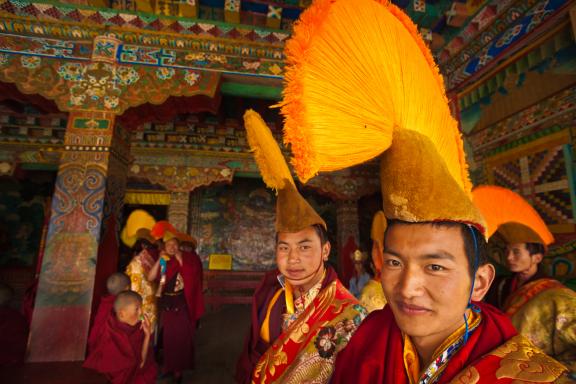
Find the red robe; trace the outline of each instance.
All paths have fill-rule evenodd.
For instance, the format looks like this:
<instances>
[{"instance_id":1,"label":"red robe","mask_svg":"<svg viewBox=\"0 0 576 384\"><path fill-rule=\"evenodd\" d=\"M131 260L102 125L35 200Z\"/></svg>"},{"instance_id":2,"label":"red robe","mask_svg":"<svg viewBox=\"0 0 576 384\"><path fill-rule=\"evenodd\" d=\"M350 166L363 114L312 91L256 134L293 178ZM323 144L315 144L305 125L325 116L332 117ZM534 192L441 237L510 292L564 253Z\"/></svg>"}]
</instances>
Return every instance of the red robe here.
<instances>
[{"instance_id":1,"label":"red robe","mask_svg":"<svg viewBox=\"0 0 576 384\"><path fill-rule=\"evenodd\" d=\"M89 334L88 341L88 351L91 351L98 340L103 329L109 317L114 316L113 309L114 304L116 297L115 295L106 295L101 297L98 309L91 329Z\"/></svg>"},{"instance_id":2,"label":"red robe","mask_svg":"<svg viewBox=\"0 0 576 384\"><path fill-rule=\"evenodd\" d=\"M105 375L109 381L115 384L155 384L157 375L157 367L152 353L151 342L144 366L140 369L141 356L145 335L141 328L140 322L133 326L121 322L114 316L109 316L101 331L99 339L97 340L84 363L83 367L95 370Z\"/></svg>"},{"instance_id":3,"label":"red robe","mask_svg":"<svg viewBox=\"0 0 576 384\"><path fill-rule=\"evenodd\" d=\"M464 382L482 383L511 383L515 379L523 379L530 383L530 378L536 378L536 372L522 372L529 366L541 368L549 376L544 376L540 382L553 382L562 372L562 366L544 354L531 348L517 333L508 317L490 305L482 303L475 303L481 310L482 321L471 334L467 342L449 361L438 383L447 383L454 379ZM403 360L403 336L396 322L390 307L386 305L384 309L372 312L361 325L346 347L337 357L332 383L409 383ZM512 356L516 351L523 351L520 357ZM533 357L537 358L535 363Z\"/></svg>"},{"instance_id":4,"label":"red robe","mask_svg":"<svg viewBox=\"0 0 576 384\"><path fill-rule=\"evenodd\" d=\"M23 362L25 357L28 337L28 324L26 319L21 313L14 309L7 307L0 307L0 346L0 367Z\"/></svg>"},{"instance_id":5,"label":"red robe","mask_svg":"<svg viewBox=\"0 0 576 384\"><path fill-rule=\"evenodd\" d=\"M182 266L174 257L167 262L166 275L166 284L159 304L164 352L163 372L180 372L184 370L194 368L194 339L197 320L204 314L204 304L202 292L202 263L195 252L182 252ZM166 296L172 292L175 278L179 272L184 282L183 296Z\"/></svg>"}]
</instances>

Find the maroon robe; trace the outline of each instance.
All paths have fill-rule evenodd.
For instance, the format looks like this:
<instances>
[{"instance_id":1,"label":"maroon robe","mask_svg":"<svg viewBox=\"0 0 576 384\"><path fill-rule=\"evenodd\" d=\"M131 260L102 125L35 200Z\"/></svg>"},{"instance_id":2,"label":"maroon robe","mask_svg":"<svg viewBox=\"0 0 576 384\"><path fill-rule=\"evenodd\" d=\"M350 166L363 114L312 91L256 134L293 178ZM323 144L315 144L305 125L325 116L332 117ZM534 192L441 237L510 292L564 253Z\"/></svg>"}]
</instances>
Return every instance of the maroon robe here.
<instances>
[{"instance_id":1,"label":"maroon robe","mask_svg":"<svg viewBox=\"0 0 576 384\"><path fill-rule=\"evenodd\" d=\"M268 307L270 301L281 286L277 278L280 273L278 270L267 272L260 284L256 289L252 299L252 314L251 327L246 337L242 352L237 363L235 378L237 383L244 384L251 382L253 370L261 357L282 333L282 314L286 312L285 295L281 293L271 310L269 319L270 337L270 342L268 343L261 339L260 332ZM322 289L338 278L336 272L331 267L327 267L325 277L322 283Z\"/></svg>"},{"instance_id":2,"label":"maroon robe","mask_svg":"<svg viewBox=\"0 0 576 384\"><path fill-rule=\"evenodd\" d=\"M7 307L0 307L0 367L23 362L25 357L27 344L28 332L28 324L26 319L21 313L14 309Z\"/></svg>"},{"instance_id":3,"label":"maroon robe","mask_svg":"<svg viewBox=\"0 0 576 384\"><path fill-rule=\"evenodd\" d=\"M114 316L113 306L117 295L106 295L101 297L98 309L91 329L89 334L88 341L88 351L92 350L93 346L97 342L104 327L109 317Z\"/></svg>"},{"instance_id":4,"label":"maroon robe","mask_svg":"<svg viewBox=\"0 0 576 384\"><path fill-rule=\"evenodd\" d=\"M144 366L140 369L142 351L145 335L140 322L133 326L127 324L120 321L114 316L109 316L101 331L100 336L94 345L83 365L83 367L95 370L103 374L114 384L155 384L157 375L157 367L150 343Z\"/></svg>"},{"instance_id":5,"label":"maroon robe","mask_svg":"<svg viewBox=\"0 0 576 384\"><path fill-rule=\"evenodd\" d=\"M405 370L403 356L403 337L389 306L385 306L382 310L372 312L360 326L344 350L337 355L334 374L331 383L395 383L400 384L409 382L407 374ZM447 383L465 368L496 348L517 334L510 320L502 313L486 303L474 302L481 310L482 322L471 334L466 344L451 358L438 383Z\"/></svg>"},{"instance_id":6,"label":"maroon robe","mask_svg":"<svg viewBox=\"0 0 576 384\"><path fill-rule=\"evenodd\" d=\"M164 354L163 372L181 372L185 370L194 368L194 339L197 320L204 314L204 303L202 293L202 265L196 252L182 252L182 265L173 257L167 262L166 275L166 281L159 304ZM174 292L178 273L183 277L184 288L179 294Z\"/></svg>"}]
</instances>

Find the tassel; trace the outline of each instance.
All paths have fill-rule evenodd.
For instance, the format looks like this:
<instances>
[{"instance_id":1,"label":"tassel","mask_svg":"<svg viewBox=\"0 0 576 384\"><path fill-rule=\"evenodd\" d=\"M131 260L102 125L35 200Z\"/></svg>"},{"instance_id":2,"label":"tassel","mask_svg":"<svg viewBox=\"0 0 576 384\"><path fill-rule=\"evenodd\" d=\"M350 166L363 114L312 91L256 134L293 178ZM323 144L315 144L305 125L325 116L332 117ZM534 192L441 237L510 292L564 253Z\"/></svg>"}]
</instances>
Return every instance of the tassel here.
<instances>
[{"instance_id":1,"label":"tassel","mask_svg":"<svg viewBox=\"0 0 576 384\"><path fill-rule=\"evenodd\" d=\"M254 155L255 160L260 170L263 180L268 187L277 191L284 188L286 180L294 185L294 182L286 161L280 149L269 128L258 113L252 110L247 110L244 115L245 126L247 131L247 136L250 147Z\"/></svg>"}]
</instances>

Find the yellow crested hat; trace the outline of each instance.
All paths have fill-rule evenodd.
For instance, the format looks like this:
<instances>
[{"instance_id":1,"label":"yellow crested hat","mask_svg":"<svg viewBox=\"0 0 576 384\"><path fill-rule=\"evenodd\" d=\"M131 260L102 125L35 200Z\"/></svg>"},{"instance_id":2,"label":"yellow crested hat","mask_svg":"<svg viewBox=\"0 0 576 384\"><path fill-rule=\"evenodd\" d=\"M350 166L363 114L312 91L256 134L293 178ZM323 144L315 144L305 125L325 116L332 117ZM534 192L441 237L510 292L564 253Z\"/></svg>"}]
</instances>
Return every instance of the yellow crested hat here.
<instances>
[{"instance_id":1,"label":"yellow crested hat","mask_svg":"<svg viewBox=\"0 0 576 384\"><path fill-rule=\"evenodd\" d=\"M269 128L257 112L249 110L245 113L244 118L248 141L256 162L260 170L263 180L268 187L277 190L276 217L275 227L277 232L284 232L295 233L315 224L321 224L326 230L326 223L306 200L299 194L287 164L281 151Z\"/></svg>"},{"instance_id":2,"label":"yellow crested hat","mask_svg":"<svg viewBox=\"0 0 576 384\"><path fill-rule=\"evenodd\" d=\"M293 37L286 44L287 67L281 111L285 118L284 139L293 152L292 163L299 178L305 182L320 172L347 168L380 156L384 218L413 222L454 221L473 225L484 233L484 220L472 202L471 188L462 140L457 121L451 115L442 78L429 50L411 20L398 8L387 1L367 0L317 0L302 15L294 27Z\"/></svg>"},{"instance_id":3,"label":"yellow crested hat","mask_svg":"<svg viewBox=\"0 0 576 384\"><path fill-rule=\"evenodd\" d=\"M487 236L490 237L497 232L503 236L506 242L510 244L527 243L540 243L547 247L554 242L554 237L541 217L538 213L523 197L512 191L503 187L486 185L477 187L472 191L475 204L484 217L487 223Z\"/></svg>"},{"instance_id":4,"label":"yellow crested hat","mask_svg":"<svg viewBox=\"0 0 576 384\"><path fill-rule=\"evenodd\" d=\"M155 219L147 212L138 208L132 212L129 216L124 227L121 232L121 241L127 246L132 248L138 239L146 239L150 241L154 241L154 239L151 235L150 232L156 223Z\"/></svg>"}]
</instances>

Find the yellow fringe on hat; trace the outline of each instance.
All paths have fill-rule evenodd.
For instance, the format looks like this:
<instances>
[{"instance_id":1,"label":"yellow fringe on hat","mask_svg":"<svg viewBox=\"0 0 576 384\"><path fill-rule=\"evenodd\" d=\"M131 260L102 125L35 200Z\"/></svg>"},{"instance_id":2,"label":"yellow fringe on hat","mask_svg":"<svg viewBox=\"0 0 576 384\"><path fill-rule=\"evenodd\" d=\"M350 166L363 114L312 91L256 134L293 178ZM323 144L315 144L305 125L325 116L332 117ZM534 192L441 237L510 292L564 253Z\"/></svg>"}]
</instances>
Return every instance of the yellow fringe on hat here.
<instances>
[{"instance_id":1,"label":"yellow fringe on hat","mask_svg":"<svg viewBox=\"0 0 576 384\"><path fill-rule=\"evenodd\" d=\"M538 242L546 246L551 245L554 241L554 237L541 217L538 213L523 197L512 191L502 187L485 185L477 187L472 191L474 203L483 215L487 223L487 234L490 238L496 231L501 231L507 241L516 243L529 242Z\"/></svg>"},{"instance_id":2,"label":"yellow fringe on hat","mask_svg":"<svg viewBox=\"0 0 576 384\"><path fill-rule=\"evenodd\" d=\"M413 130L429 138L444 161L452 178L469 195L471 187L461 138L457 123L450 113L442 79L429 51L413 23L401 10L385 1L367 0L317 0L303 14L295 26L293 36L286 44L287 70L281 111L285 118L285 143L290 144L294 157L292 162L300 179L305 182L321 171L332 171L352 166L373 159L391 146L394 130Z\"/></svg>"},{"instance_id":3,"label":"yellow fringe on hat","mask_svg":"<svg viewBox=\"0 0 576 384\"><path fill-rule=\"evenodd\" d=\"M268 187L277 191L284 188L286 180L294 185L294 181L284 157L280 149L269 128L258 113L250 109L245 112L244 117L245 125L247 132L247 139L263 179L265 183Z\"/></svg>"}]
</instances>

